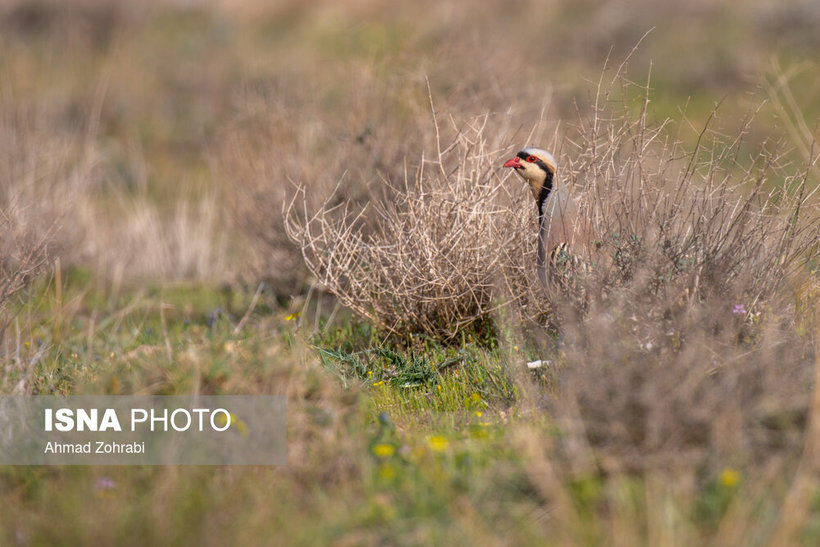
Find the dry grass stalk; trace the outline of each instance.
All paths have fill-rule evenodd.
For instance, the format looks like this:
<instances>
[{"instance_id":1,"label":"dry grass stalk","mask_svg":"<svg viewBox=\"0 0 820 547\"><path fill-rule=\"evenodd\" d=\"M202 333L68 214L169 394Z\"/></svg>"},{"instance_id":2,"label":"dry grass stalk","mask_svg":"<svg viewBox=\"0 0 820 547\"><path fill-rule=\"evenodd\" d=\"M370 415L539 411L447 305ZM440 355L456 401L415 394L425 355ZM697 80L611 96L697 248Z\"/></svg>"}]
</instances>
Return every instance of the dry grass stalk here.
<instances>
[{"instance_id":1,"label":"dry grass stalk","mask_svg":"<svg viewBox=\"0 0 820 547\"><path fill-rule=\"evenodd\" d=\"M800 462L785 498L777 527L774 534L772 545L785 545L798 539L797 533L805 527L811 510L812 496L820 482L820 351L815 347L816 361L814 367L814 392L809 409L806 437ZM817 333L816 343L820 343L820 329Z\"/></svg>"},{"instance_id":2,"label":"dry grass stalk","mask_svg":"<svg viewBox=\"0 0 820 547\"><path fill-rule=\"evenodd\" d=\"M19 226L15 226L10 215L5 210L0 210L0 337L11 319L8 312L8 308L13 298L27 287L43 269L48 259L47 247L50 237L50 231L46 231L40 235L34 236L24 233L20 233Z\"/></svg>"}]
</instances>

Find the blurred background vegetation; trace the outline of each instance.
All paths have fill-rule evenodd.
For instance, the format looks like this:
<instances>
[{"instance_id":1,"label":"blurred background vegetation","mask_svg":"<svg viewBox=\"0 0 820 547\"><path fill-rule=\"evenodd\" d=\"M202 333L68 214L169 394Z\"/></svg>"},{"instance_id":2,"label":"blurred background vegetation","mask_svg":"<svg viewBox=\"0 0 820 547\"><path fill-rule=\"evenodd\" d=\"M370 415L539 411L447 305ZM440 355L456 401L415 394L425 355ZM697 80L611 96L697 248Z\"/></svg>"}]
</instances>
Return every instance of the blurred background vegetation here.
<instances>
[{"instance_id":1,"label":"blurred background vegetation","mask_svg":"<svg viewBox=\"0 0 820 547\"><path fill-rule=\"evenodd\" d=\"M510 138L519 146L537 121L571 124L590 101L605 62L618 63L649 33L631 58L629 76L652 87L649 115L657 122L686 117L677 137L691 145L717 102L724 131L731 134L750 110L762 109L747 139L751 148L794 125L794 112L782 112L768 100L772 94L813 126L820 112L820 79L817 74L819 12L813 2L739 1L485 2L469 6L449 2L395 3L369 2L224 2L6 1L0 7L0 144L2 168L2 204L14 204L19 223L31 232L57 226L54 250L65 264L89 268L105 280L190 278L223 281L267 279L286 297L300 291L305 282L301 261L281 231L281 203L295 183L306 184L313 199L322 199L343 178L343 196L365 202L381 177L397 180L431 144L430 118L425 77L441 114L461 119L490 112L491 127L522 128Z\"/></svg>"},{"instance_id":2,"label":"blurred background vegetation","mask_svg":"<svg viewBox=\"0 0 820 547\"><path fill-rule=\"evenodd\" d=\"M499 134L498 157L525 144L562 145L557 157L572 161L573 148L562 138L587 120L603 73L628 57L627 78L649 88L648 125L669 124L669 138L692 150L710 116L729 141L742 132L741 155L779 146L781 163L799 168L813 161L820 116L820 10L814 0L550 1L420 2L248 0L0 0L0 308L2 393L280 393L288 396L289 465L284 468L0 468L0 544L164 544L285 543L479 543L747 544L796 540L813 545L820 537L820 490L812 458L819 435L809 435L814 364L816 281L789 285L790 319L752 338L726 301L726 330L693 336L689 348L667 363L627 344L594 344L586 354L556 351L556 370L525 371L523 362L544 356L504 320L491 339L448 341L419 336L394 347L375 326L341 312L308 274L300 250L285 234L282 211L301 184L309 210L346 201L361 205L391 198L390 189L437 146L429 98L447 135L486 114L485 135ZM615 327L593 326L627 341L633 334L626 319ZM625 116L640 116L640 102L624 103ZM533 207L523 191L520 207Z\"/></svg>"}]
</instances>

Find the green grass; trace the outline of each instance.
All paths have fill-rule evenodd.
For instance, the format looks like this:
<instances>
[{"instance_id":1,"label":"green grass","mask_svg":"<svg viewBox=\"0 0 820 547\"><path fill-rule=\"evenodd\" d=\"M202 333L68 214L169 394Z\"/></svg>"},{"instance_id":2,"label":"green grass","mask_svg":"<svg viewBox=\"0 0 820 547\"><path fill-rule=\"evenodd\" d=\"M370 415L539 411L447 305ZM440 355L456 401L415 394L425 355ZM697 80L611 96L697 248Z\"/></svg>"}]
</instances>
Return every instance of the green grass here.
<instances>
[{"instance_id":1,"label":"green grass","mask_svg":"<svg viewBox=\"0 0 820 547\"><path fill-rule=\"evenodd\" d=\"M506 376L501 356L474 347L433 349L425 354L382 346L351 353L311 346L282 309L254 314L243 330L234 335L236 316L213 314L224 295L219 291L193 285L124 293L108 308L96 309L90 304L109 301L78 274L70 274L63 290L62 323L59 345L54 343L52 326L57 310L51 285L41 286L30 304L19 311L18 322L30 329L23 338L23 358L31 356L34 344L47 349L29 377L33 393L160 394L190 393L194 387L211 394L287 392L288 382L299 380L304 395L290 409L307 430L290 435L290 442L305 450L342 451L334 457L348 461L335 463L353 477L323 476L330 471L320 462L270 469L192 468L3 468L0 474L4 544L19 536L34 543L85 543L95 538L127 544L155 541L174 544L201 538L243 538L245 526L299 542L329 541L353 529L371 538L396 539L412 531L411 517L424 523L418 537L441 541L454 536L449 524L457 505L468 501L490 506L497 502L497 468L516 479L503 487L512 505L521 504L516 491L526 487L518 455L505 442L507 428L498 413L509 413L516 400L515 384ZM326 430L348 438L347 446L337 447L321 438ZM95 314L105 317L90 331ZM146 530L147 535L133 536L134 527ZM251 505L264 492L264 505Z\"/></svg>"},{"instance_id":2,"label":"green grass","mask_svg":"<svg viewBox=\"0 0 820 547\"><path fill-rule=\"evenodd\" d=\"M355 320L310 336L293 315L271 302L260 305L240 331L233 332L252 294L234 293L234 313L214 311L224 308L225 291L193 284L153 289L123 289L116 299L99 291L81 271L65 275L62 306L56 306L53 283L40 285L17 317L24 360L38 347L46 348L27 381L33 393L159 394L287 393L289 464L279 468L185 467L9 467L0 469L0 543L57 544L115 543L119 544L260 543L275 537L292 544L385 542L403 544L460 542L470 538L480 543L599 543L608 539L610 526L627 526L637 539L659 524L669 534L681 525L689 538L715 537L745 495L756 492L761 482L730 466L694 478L685 496L673 495L682 480L673 473L658 485L657 475L625 474L613 476L569 473L561 459L543 460L565 427L537 408L539 398L552 397L552 373L524 371L527 350L498 342L493 350L473 344L449 346L427 341L414 347L381 343L368 326ZM758 516L768 532L776 519L776 502L786 483L774 481L775 490L756 500L749 514ZM653 505L662 502L677 520L658 522ZM805 532L807 541L816 535L818 516L814 511ZM58 312L62 325L58 344L53 337ZM559 484L544 482L551 468ZM12 374L5 380L13 385L21 376Z\"/></svg>"}]
</instances>

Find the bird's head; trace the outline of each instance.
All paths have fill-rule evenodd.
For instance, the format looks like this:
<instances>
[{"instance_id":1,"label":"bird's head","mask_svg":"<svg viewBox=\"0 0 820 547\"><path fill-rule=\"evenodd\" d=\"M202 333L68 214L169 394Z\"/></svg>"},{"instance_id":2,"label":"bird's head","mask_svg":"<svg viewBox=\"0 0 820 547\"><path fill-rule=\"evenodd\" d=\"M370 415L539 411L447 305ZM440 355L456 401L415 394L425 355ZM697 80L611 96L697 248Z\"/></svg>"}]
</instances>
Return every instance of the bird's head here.
<instances>
[{"instance_id":1,"label":"bird's head","mask_svg":"<svg viewBox=\"0 0 820 547\"><path fill-rule=\"evenodd\" d=\"M503 167L513 168L517 174L521 176L529 185L533 193L534 197L538 200L541 190L548 178L552 181L556 171L556 162L552 155L544 150L536 148L529 147L521 150L515 156L504 163Z\"/></svg>"}]
</instances>

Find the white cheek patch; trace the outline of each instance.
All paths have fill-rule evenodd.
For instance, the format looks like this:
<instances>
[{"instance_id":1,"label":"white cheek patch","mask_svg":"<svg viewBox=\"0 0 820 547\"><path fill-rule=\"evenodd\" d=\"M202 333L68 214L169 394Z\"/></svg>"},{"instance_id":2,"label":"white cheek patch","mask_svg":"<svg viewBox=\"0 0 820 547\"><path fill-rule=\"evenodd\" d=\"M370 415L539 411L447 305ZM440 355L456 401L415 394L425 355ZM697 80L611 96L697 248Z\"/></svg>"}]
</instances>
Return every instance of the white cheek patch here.
<instances>
[{"instance_id":1,"label":"white cheek patch","mask_svg":"<svg viewBox=\"0 0 820 547\"><path fill-rule=\"evenodd\" d=\"M534 182L541 183L545 177L545 173L537 166L529 163L526 167L526 176Z\"/></svg>"}]
</instances>

